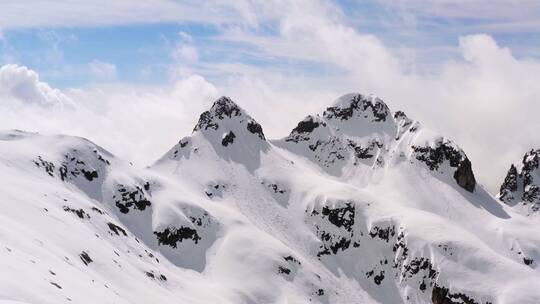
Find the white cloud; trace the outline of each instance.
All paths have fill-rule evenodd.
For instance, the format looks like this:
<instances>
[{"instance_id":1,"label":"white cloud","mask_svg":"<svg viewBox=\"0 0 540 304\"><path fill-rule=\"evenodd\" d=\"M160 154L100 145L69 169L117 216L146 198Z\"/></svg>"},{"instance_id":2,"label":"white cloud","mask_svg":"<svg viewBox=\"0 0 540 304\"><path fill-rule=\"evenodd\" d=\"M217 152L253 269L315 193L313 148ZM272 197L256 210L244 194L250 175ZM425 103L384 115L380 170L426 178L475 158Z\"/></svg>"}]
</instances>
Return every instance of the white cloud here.
<instances>
[{"instance_id":1,"label":"white cloud","mask_svg":"<svg viewBox=\"0 0 540 304\"><path fill-rule=\"evenodd\" d=\"M52 88L47 84L40 81L37 73L23 66L10 64L0 67L0 98L7 100L8 99L14 99L21 102L30 103L34 103L44 105L66 105L71 102L68 97L58 90Z\"/></svg>"},{"instance_id":2,"label":"white cloud","mask_svg":"<svg viewBox=\"0 0 540 304\"><path fill-rule=\"evenodd\" d=\"M155 87L115 85L103 85L78 89L71 89L61 92L39 81L36 73L24 67L8 65L0 68L0 129L20 129L48 134L67 134L86 137L122 157L132 160L140 165L146 165L160 156L183 136L188 135L198 119L198 114L207 108L217 96L216 88L200 76L195 75L181 79L166 87ZM57 105L74 99L74 106L50 106L51 102Z\"/></svg>"},{"instance_id":3,"label":"white cloud","mask_svg":"<svg viewBox=\"0 0 540 304\"><path fill-rule=\"evenodd\" d=\"M117 75L117 68L114 64L97 60L94 60L90 62L89 61L88 66L90 75L94 77L95 78L102 80L112 80L116 79Z\"/></svg>"}]
</instances>

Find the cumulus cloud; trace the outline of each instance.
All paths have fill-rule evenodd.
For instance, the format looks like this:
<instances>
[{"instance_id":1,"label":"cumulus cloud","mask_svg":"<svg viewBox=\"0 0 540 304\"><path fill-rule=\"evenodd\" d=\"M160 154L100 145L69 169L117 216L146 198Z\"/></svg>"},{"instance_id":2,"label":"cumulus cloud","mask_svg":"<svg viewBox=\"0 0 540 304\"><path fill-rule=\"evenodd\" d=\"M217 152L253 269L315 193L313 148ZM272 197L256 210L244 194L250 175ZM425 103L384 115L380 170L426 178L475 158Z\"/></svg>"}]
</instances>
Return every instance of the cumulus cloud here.
<instances>
[{"instance_id":1,"label":"cumulus cloud","mask_svg":"<svg viewBox=\"0 0 540 304\"><path fill-rule=\"evenodd\" d=\"M49 134L67 134L86 137L101 145L117 155L133 161L141 166L148 164L163 154L183 136L189 135L198 118L196 114L205 110L217 96L216 88L202 77L194 75L177 80L170 85L158 87L152 86L102 85L77 89L68 89L61 92L38 80L37 73L25 67L10 65L0 67L0 129L19 129ZM61 103L73 100L73 106L51 106L51 103Z\"/></svg>"},{"instance_id":2,"label":"cumulus cloud","mask_svg":"<svg viewBox=\"0 0 540 304\"><path fill-rule=\"evenodd\" d=\"M70 103L70 99L64 94L60 90L51 88L49 85L39 80L39 77L37 73L23 66L9 64L0 67L0 96L4 99L13 99L21 102L30 103L34 103L44 105L65 105Z\"/></svg>"}]
</instances>

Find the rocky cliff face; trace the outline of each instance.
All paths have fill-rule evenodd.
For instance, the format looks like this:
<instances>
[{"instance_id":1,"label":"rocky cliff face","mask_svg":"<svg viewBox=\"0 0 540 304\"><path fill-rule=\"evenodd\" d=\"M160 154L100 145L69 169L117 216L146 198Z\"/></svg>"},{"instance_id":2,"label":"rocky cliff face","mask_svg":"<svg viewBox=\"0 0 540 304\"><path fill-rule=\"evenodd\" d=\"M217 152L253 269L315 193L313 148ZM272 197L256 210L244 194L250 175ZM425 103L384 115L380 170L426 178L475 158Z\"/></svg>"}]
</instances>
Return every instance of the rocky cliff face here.
<instances>
[{"instance_id":1,"label":"rocky cliff face","mask_svg":"<svg viewBox=\"0 0 540 304\"><path fill-rule=\"evenodd\" d=\"M500 188L499 197L502 201L509 205L520 205L528 209L528 212L537 212L540 208L540 171L539 166L540 150L531 150L524 155L521 163L516 166L512 164Z\"/></svg>"}]
</instances>

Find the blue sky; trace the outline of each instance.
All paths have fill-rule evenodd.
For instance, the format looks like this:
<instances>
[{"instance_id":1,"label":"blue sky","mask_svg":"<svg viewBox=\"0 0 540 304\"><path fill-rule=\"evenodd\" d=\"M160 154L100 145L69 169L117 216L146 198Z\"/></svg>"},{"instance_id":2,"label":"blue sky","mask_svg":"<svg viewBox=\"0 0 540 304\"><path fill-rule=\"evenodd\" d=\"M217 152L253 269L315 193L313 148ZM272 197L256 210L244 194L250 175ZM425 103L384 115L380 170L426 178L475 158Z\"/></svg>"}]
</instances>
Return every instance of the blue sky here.
<instances>
[{"instance_id":1,"label":"blue sky","mask_svg":"<svg viewBox=\"0 0 540 304\"><path fill-rule=\"evenodd\" d=\"M175 61L173 54L175 49L184 42L197 47L197 65L192 62L183 64L214 81L221 81L215 71L208 71L208 65L214 63L232 63L260 67L271 66L295 74L328 74L339 73L340 69L324 62L309 58L292 58L257 53L256 45L223 39L231 29L237 28L264 37L279 37L280 16L261 17L254 23L241 20L243 14L225 6L222 10L224 15L236 14L238 18L226 21L213 21L206 18L179 20L142 17L138 20L98 20L86 23L64 22L47 24L46 18L56 18L54 14L42 16L46 21L10 26L10 18L0 16L0 27L3 39L0 44L0 59L2 63L16 63L27 66L39 73L42 79L59 88L74 87L106 81L155 84L164 83L170 80L169 68ZM525 5L503 17L493 12L484 13L481 8L487 4L481 1L460 16L444 11L449 10L445 5L435 6L429 13L417 8L416 1L411 1L409 10L406 1L399 5L392 5L385 1L366 0L361 1L345 0L332 3L339 14L342 23L361 34L374 35L401 57L414 52L414 66L429 68L450 59L460 59L458 37L481 32L491 35L499 45L510 47L517 58L540 56L540 28L535 24L520 27L515 15L527 10ZM116 73L103 79L88 71L88 65L94 62L106 63L115 67ZM190 36L190 42L181 39L178 33L184 33ZM458 6L463 2L457 1L453 6ZM506 8L502 0L501 10ZM465 11L469 6L462 4ZM29 4L27 10L33 10ZM113 11L111 18L116 18Z\"/></svg>"},{"instance_id":2,"label":"blue sky","mask_svg":"<svg viewBox=\"0 0 540 304\"><path fill-rule=\"evenodd\" d=\"M118 155L142 164L150 163L192 129L199 114L221 95L230 96L260 122L269 138L283 137L307 114L317 113L340 95L351 92L379 95L393 110L402 110L430 128L455 140L467 153L482 182L495 192L510 163L518 160L529 149L540 146L538 114L540 110L540 0L255 0L143 0L96 0L90 1L4 0L0 7L0 129L20 129L52 134L63 133L87 137Z\"/></svg>"}]
</instances>

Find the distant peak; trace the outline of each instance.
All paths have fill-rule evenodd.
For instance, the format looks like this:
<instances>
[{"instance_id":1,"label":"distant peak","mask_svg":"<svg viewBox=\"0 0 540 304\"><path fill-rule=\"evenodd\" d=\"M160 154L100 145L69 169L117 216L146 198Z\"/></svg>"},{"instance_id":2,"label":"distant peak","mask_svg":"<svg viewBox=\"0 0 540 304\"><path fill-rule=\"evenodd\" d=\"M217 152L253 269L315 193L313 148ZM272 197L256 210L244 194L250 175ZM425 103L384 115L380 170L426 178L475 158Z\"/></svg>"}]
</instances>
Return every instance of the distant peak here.
<instances>
[{"instance_id":1,"label":"distant peak","mask_svg":"<svg viewBox=\"0 0 540 304\"><path fill-rule=\"evenodd\" d=\"M193 131L206 130L213 130L215 131L219 129L221 125L229 125L224 128L229 129L232 127L227 121L235 121L232 123L241 125L251 133L257 135L262 140L266 140L261 125L245 112L244 110L228 97L222 96L215 101L209 110L202 113Z\"/></svg>"},{"instance_id":2,"label":"distant peak","mask_svg":"<svg viewBox=\"0 0 540 304\"><path fill-rule=\"evenodd\" d=\"M229 117L230 118L234 116L237 116L242 115L243 110L233 101L228 97L224 96L222 96L216 100L210 110L210 112L212 112L221 119L225 116Z\"/></svg>"},{"instance_id":3,"label":"distant peak","mask_svg":"<svg viewBox=\"0 0 540 304\"><path fill-rule=\"evenodd\" d=\"M222 96L215 101L212 106L209 110L202 113L197 124L194 129L194 131L205 129L212 129L217 130L219 126L215 120L222 120L226 118L226 117L231 118L241 116L245 113L237 104L228 97Z\"/></svg>"},{"instance_id":4,"label":"distant peak","mask_svg":"<svg viewBox=\"0 0 540 304\"><path fill-rule=\"evenodd\" d=\"M351 94L346 94L338 98L333 104L333 106L329 107L324 111L323 116L327 119L334 119L347 120L355 116L364 116L364 118L368 118L364 113L370 113L370 118L372 122L381 122L386 120L390 114L390 111L387 105L379 98L371 95L367 96L357 93L349 93Z\"/></svg>"},{"instance_id":5,"label":"distant peak","mask_svg":"<svg viewBox=\"0 0 540 304\"><path fill-rule=\"evenodd\" d=\"M517 166L511 165L505 178L500 188L499 197L502 201L509 205L516 205L519 201L523 202L523 205L528 206L530 212L538 212L540 209L540 149L532 149L523 156L521 164Z\"/></svg>"}]
</instances>

